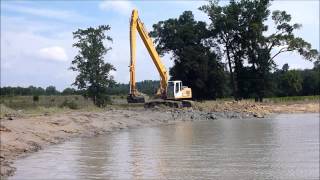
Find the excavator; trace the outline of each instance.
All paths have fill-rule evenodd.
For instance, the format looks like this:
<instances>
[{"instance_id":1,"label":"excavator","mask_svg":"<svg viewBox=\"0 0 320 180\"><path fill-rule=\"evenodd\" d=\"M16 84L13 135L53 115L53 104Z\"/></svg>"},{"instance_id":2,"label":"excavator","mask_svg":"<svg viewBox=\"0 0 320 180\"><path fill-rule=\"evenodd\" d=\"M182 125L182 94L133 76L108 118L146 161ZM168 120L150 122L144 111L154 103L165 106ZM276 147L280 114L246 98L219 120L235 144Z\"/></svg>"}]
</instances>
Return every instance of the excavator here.
<instances>
[{"instance_id":1,"label":"excavator","mask_svg":"<svg viewBox=\"0 0 320 180\"><path fill-rule=\"evenodd\" d=\"M169 74L161 60L159 55L156 50L153 44L152 40L149 36L147 31L144 25L138 16L138 12L135 8L132 12L130 23L130 71L130 91L127 97L127 103L145 103L144 107L153 107L157 105L161 104L172 107L188 107L192 106L192 101L189 100L192 99L192 90L186 86L183 86L182 81L179 80L169 81ZM153 61L160 76L160 86L156 94L161 100L154 100L146 102L145 98L143 94L139 92L136 86L135 72L136 54L136 30L139 34Z\"/></svg>"}]
</instances>

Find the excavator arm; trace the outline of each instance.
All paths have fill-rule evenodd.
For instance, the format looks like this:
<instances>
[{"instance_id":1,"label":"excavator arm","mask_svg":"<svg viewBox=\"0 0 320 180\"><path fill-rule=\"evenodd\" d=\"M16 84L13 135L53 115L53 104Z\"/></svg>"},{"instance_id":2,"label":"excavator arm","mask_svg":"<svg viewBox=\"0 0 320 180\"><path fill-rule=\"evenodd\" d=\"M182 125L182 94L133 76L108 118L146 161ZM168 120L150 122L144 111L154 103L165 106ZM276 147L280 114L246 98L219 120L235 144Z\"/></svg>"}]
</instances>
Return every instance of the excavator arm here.
<instances>
[{"instance_id":1,"label":"excavator arm","mask_svg":"<svg viewBox=\"0 0 320 180\"><path fill-rule=\"evenodd\" d=\"M128 101L129 103L129 98L134 98L139 96L138 89L137 91L136 85L135 74L136 52L136 34L137 30L154 63L158 71L161 78L160 83L160 93L162 97L166 97L166 91L168 84L168 77L169 79L168 73L164 65L161 61L160 57L155 48L153 44L152 40L149 36L147 31L144 25L139 18L138 13L138 11L134 9L132 12L131 20L130 25L130 79L130 93L128 97Z\"/></svg>"}]
</instances>

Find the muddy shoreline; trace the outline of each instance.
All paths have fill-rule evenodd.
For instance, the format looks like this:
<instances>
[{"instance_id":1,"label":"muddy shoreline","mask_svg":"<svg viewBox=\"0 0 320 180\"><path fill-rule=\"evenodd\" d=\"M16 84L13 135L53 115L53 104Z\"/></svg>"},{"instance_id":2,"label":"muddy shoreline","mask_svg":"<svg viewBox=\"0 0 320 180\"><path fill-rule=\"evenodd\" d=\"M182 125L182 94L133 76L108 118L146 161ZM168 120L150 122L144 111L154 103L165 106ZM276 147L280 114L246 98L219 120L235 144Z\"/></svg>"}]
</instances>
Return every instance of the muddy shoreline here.
<instances>
[{"instance_id":1,"label":"muddy shoreline","mask_svg":"<svg viewBox=\"0 0 320 180\"><path fill-rule=\"evenodd\" d=\"M284 112L278 107L274 107L275 111L271 111L265 106L253 105L249 104L247 108L243 108L243 104L235 103L231 103L233 108L216 109L209 109L204 106L199 108L191 109L184 109L180 110L176 109L157 108L151 109L137 108L129 110L121 109L115 110L111 109L101 112L87 112L75 111L58 114L37 116L33 117L16 117L10 120L9 118L0 120L1 124L0 126L1 140L0 148L1 178L13 175L16 170L13 163L16 159L24 157L54 144L58 144L69 140L73 138L84 137L90 137L110 133L122 129L164 125L172 124L183 121L213 120L222 118L237 119L252 117L261 118L272 115L272 113L287 113L319 112L319 108L309 108L312 106L303 104L299 105L294 105L295 108L285 106ZM309 107L302 111L300 109L304 107ZM318 107L317 104L313 104L314 107ZM242 110L238 110L237 108L242 108Z\"/></svg>"},{"instance_id":2,"label":"muddy shoreline","mask_svg":"<svg viewBox=\"0 0 320 180\"><path fill-rule=\"evenodd\" d=\"M64 142L77 137L90 137L108 133L127 128L134 128L146 126L152 126L172 124L181 121L187 121L209 119L213 120L217 118L215 114L211 113L197 112L193 110L158 110L156 109L152 110L137 109L133 110L110 110L103 112L75 112L52 115L48 116L46 115L34 117L16 117L13 119L2 119L0 128L1 136L1 152L0 156L1 164L1 177L12 176L16 170L12 163L18 158L21 158L45 148L50 145Z\"/></svg>"}]
</instances>

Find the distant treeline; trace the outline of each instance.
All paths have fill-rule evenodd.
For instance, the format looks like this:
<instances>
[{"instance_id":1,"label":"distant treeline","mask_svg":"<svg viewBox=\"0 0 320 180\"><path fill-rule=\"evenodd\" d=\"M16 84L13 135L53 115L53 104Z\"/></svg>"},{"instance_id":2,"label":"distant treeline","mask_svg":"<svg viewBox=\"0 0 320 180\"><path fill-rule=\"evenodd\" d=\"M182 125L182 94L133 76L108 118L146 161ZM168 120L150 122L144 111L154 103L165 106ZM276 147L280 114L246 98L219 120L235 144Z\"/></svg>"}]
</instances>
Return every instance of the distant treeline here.
<instances>
[{"instance_id":1,"label":"distant treeline","mask_svg":"<svg viewBox=\"0 0 320 180\"><path fill-rule=\"evenodd\" d=\"M320 73L319 68L315 67L313 69L297 70L289 70L289 67L286 63L282 68L272 73L270 78L272 79L271 84L271 88L266 91L266 97L298 96L319 95L320 83ZM42 95L82 95L86 92L77 90L73 88L65 88L62 92L58 91L54 86L49 86L46 88L30 86L25 88L23 87L1 87L1 95L6 96L19 96ZM159 81L151 80L144 80L146 81L137 82L137 86L139 91L146 94L151 96L154 95L159 87ZM128 94L129 90L129 84L118 83L112 87L106 88L107 95L124 95ZM232 89L231 84L232 83L228 82L222 94L220 94L218 98L232 97ZM242 95L247 98L252 97L249 90L243 90L244 94ZM250 78L247 79L250 81Z\"/></svg>"},{"instance_id":2,"label":"distant treeline","mask_svg":"<svg viewBox=\"0 0 320 180\"><path fill-rule=\"evenodd\" d=\"M20 96L41 95L84 95L85 93L84 91L73 89L75 88L66 88L62 91L58 91L55 86L49 86L45 88L32 86L26 87L13 87L7 86L9 87L2 87L0 88L1 96ZM149 80L144 80L146 81L137 82L136 84L140 92L142 92L149 95L155 94L155 93L159 87L159 81ZM118 83L106 89L107 95L124 95L128 94L129 90L129 84Z\"/></svg>"}]
</instances>

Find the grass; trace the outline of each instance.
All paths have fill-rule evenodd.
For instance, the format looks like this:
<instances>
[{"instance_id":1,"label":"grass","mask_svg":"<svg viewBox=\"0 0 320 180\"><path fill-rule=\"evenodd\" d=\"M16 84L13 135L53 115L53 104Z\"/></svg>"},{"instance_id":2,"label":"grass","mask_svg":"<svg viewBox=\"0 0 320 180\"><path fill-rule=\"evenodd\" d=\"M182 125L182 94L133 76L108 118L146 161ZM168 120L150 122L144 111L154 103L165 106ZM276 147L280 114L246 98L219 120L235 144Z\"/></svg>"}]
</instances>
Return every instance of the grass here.
<instances>
[{"instance_id":1,"label":"grass","mask_svg":"<svg viewBox=\"0 0 320 180\"><path fill-rule=\"evenodd\" d=\"M268 103L286 103L303 102L319 102L320 100L320 95L315 95L313 96L295 96L279 97L275 97L265 98L264 97L263 102ZM231 98L219 98L216 100L217 102L222 101L232 101L235 99ZM249 99L244 99L245 101L254 102L255 102L255 99L251 98ZM207 100L203 101L206 102ZM211 101L210 99L209 101Z\"/></svg>"},{"instance_id":2,"label":"grass","mask_svg":"<svg viewBox=\"0 0 320 180\"><path fill-rule=\"evenodd\" d=\"M319 102L320 99L320 95L316 95L314 96L297 96L281 97L277 97L267 98L266 97L265 102L278 103L282 103L299 102Z\"/></svg>"},{"instance_id":3,"label":"grass","mask_svg":"<svg viewBox=\"0 0 320 180\"><path fill-rule=\"evenodd\" d=\"M82 96L78 95L56 95L54 96L41 96L37 97L31 96L1 96L0 103L0 118L7 116L33 116L46 114L46 115L58 113L68 112L74 110L80 110L84 112L88 111L89 112L96 111L94 112L101 111L105 111L105 108L99 108L95 106L91 100L86 99ZM143 107L143 105L132 105L127 103L126 96L122 95L120 96L111 96L112 104L107 105L106 109L110 108L117 109L127 109Z\"/></svg>"},{"instance_id":4,"label":"grass","mask_svg":"<svg viewBox=\"0 0 320 180\"><path fill-rule=\"evenodd\" d=\"M0 117L2 118L5 116L17 116L26 115L28 116L46 114L51 114L64 112L77 109L88 110L92 111L98 109L93 105L92 101L84 98L84 97L77 95L72 95L68 96L40 96L35 98L34 96L1 96L0 103L1 107L0 112Z\"/></svg>"},{"instance_id":5,"label":"grass","mask_svg":"<svg viewBox=\"0 0 320 180\"><path fill-rule=\"evenodd\" d=\"M92 101L86 99L81 96L77 95L71 95L69 96L39 96L38 100L35 101L35 98L32 96L1 96L1 98L0 103L12 109L18 110L22 109L26 110L27 109L33 109L39 107L51 108L54 107L62 107L69 106L72 108L77 109L85 107L92 106L93 105Z\"/></svg>"}]
</instances>

